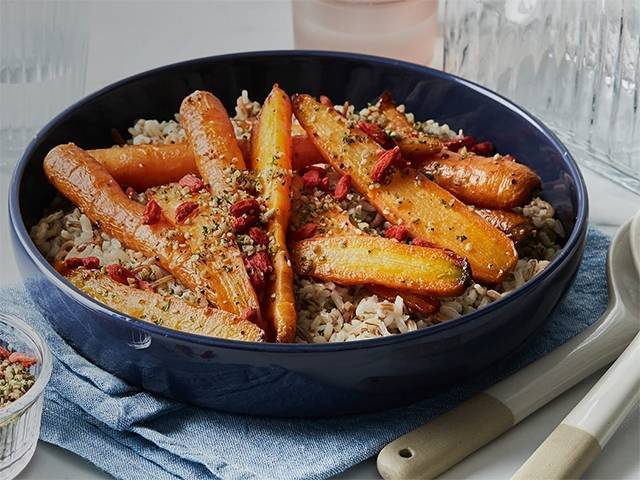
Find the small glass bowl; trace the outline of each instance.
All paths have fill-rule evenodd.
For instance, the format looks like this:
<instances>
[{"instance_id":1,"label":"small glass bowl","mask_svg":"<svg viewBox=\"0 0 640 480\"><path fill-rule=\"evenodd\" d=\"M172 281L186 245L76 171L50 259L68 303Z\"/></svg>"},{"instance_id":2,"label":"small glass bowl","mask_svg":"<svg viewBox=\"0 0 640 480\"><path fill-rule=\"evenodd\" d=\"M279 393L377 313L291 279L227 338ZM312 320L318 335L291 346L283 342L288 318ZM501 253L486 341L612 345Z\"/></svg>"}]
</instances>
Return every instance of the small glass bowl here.
<instances>
[{"instance_id":1,"label":"small glass bowl","mask_svg":"<svg viewBox=\"0 0 640 480\"><path fill-rule=\"evenodd\" d=\"M50 352L45 342L35 330L22 320L12 315L0 313L0 345L8 349L24 353L37 359L37 363L30 368L36 379L31 388L21 397L12 403L0 408L0 480L13 478L27 465L34 453L39 436L43 406L43 395L44 389L50 378L52 369L52 360Z\"/></svg>"}]
</instances>

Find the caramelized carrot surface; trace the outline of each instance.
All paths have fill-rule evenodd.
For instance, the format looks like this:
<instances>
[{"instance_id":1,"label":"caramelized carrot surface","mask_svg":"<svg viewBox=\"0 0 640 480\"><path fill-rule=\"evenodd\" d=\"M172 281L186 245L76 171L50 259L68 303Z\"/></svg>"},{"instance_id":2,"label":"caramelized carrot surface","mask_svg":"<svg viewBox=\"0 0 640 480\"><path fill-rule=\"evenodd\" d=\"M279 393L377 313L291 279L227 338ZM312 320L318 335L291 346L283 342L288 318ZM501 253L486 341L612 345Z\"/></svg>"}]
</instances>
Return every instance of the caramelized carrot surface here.
<instances>
[{"instance_id":1,"label":"caramelized carrot surface","mask_svg":"<svg viewBox=\"0 0 640 480\"><path fill-rule=\"evenodd\" d=\"M296 331L296 315L293 285L293 274L286 243L286 237L291 207L290 199L292 155L291 126L292 113L290 99L276 84L265 101L253 131L250 158L251 169L257 173L261 188L261 194L265 201L267 209L275 212L268 222L267 227L273 243L270 247L274 271L268 280L264 303L263 314L267 322L274 329L276 342L293 342Z\"/></svg>"},{"instance_id":2,"label":"caramelized carrot surface","mask_svg":"<svg viewBox=\"0 0 640 480\"><path fill-rule=\"evenodd\" d=\"M390 223L404 225L412 236L451 250L460 256L468 258L475 279L487 283L499 283L515 266L518 257L513 243L508 237L485 221L451 194L413 169L394 172L392 167L382 183L373 180L377 169L389 156L390 150L385 152L381 147L359 129L348 124L347 120L334 110L324 106L308 95L295 95L293 99L293 106L296 117L325 159L339 174L351 176L353 185Z\"/></svg>"},{"instance_id":3,"label":"caramelized carrot surface","mask_svg":"<svg viewBox=\"0 0 640 480\"><path fill-rule=\"evenodd\" d=\"M291 251L297 273L344 285L361 285L365 284L378 285L419 294L439 296L450 296L462 293L469 278L469 270L464 259L442 249L410 245L379 237L356 235L344 235L332 237L314 237L292 244Z\"/></svg>"},{"instance_id":4,"label":"caramelized carrot surface","mask_svg":"<svg viewBox=\"0 0 640 480\"><path fill-rule=\"evenodd\" d=\"M210 307L194 306L170 294L161 294L128 286L113 280L98 270L77 269L68 272L67 278L78 288L100 302L123 313L147 322L184 332L228 339L259 342L263 341L263 332L254 324L228 312Z\"/></svg>"},{"instance_id":5,"label":"caramelized carrot surface","mask_svg":"<svg viewBox=\"0 0 640 480\"><path fill-rule=\"evenodd\" d=\"M516 243L520 242L530 235L534 231L534 226L530 218L518 213L504 210L476 209L476 212L489 223L503 232Z\"/></svg>"},{"instance_id":6,"label":"caramelized carrot surface","mask_svg":"<svg viewBox=\"0 0 640 480\"><path fill-rule=\"evenodd\" d=\"M73 144L56 146L47 155L44 162L44 170L50 182L66 197L86 214L92 222L99 225L102 230L116 238L128 247L141 252L148 257L157 257L161 266L172 273L184 286L196 291L201 291L216 307L241 315L250 305L236 304L233 298L221 300L218 283L211 280L216 278L217 272L211 263L204 261L190 248L183 232L177 231L167 219L167 212L163 212L153 223L145 223L145 213L146 207L128 198L113 178L102 165L93 159L89 154Z\"/></svg>"}]
</instances>

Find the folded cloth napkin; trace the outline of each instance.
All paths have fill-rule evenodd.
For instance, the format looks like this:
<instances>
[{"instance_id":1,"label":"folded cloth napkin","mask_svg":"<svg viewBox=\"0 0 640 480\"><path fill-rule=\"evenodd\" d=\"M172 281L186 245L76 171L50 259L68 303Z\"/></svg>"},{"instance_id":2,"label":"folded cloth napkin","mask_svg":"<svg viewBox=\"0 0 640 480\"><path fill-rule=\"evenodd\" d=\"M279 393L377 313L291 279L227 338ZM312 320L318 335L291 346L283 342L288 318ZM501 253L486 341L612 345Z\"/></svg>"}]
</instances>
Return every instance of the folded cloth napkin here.
<instances>
[{"instance_id":1,"label":"folded cloth napkin","mask_svg":"<svg viewBox=\"0 0 640 480\"><path fill-rule=\"evenodd\" d=\"M584 259L573 284L542 330L518 353L446 392L407 407L366 415L312 420L259 418L230 414L182 405L136 389L90 363L77 353L55 332L22 289L0 289L0 311L23 317L44 335L54 355L53 375L46 391L41 438L78 454L115 477L133 479L215 478L224 480L269 478L320 479L334 475L376 454L385 444L552 350L597 320L606 307L607 299L605 264L609 238L592 229L588 235Z\"/></svg>"}]
</instances>

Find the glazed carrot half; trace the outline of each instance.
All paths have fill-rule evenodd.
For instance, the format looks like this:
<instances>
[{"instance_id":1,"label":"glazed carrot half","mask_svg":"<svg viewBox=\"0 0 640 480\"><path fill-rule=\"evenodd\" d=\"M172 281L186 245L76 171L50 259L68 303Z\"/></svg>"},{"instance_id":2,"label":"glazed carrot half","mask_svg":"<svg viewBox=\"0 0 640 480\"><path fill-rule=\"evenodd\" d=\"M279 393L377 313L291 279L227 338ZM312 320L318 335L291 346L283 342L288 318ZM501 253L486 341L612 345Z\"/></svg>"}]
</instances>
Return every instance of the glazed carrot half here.
<instances>
[{"instance_id":1,"label":"glazed carrot half","mask_svg":"<svg viewBox=\"0 0 640 480\"><path fill-rule=\"evenodd\" d=\"M441 155L436 155L442 148L442 144L438 141L416 131L403 113L399 112L390 94L386 92L381 96L380 109L388 122L387 128L395 132L398 136L397 141L404 157L411 159L417 157L421 159L426 172L436 183L452 193L463 202L487 208L505 209L523 205L531 195L532 191L540 187L540 178L528 167L514 161L509 157L496 158L473 155L462 156L451 151L443 151ZM436 141L441 145L436 152Z\"/></svg>"},{"instance_id":2,"label":"glazed carrot half","mask_svg":"<svg viewBox=\"0 0 640 480\"><path fill-rule=\"evenodd\" d=\"M297 273L344 285L361 285L365 284L378 285L424 295L451 296L462 293L469 278L469 270L465 259L442 249L410 245L381 237L354 235L344 235L332 237L315 237L294 243L290 249Z\"/></svg>"},{"instance_id":3,"label":"glazed carrot half","mask_svg":"<svg viewBox=\"0 0 640 480\"><path fill-rule=\"evenodd\" d=\"M262 188L261 194L268 210L273 209L276 213L268 220L267 229L272 242L270 252L274 270L267 283L263 308L263 314L267 323L274 328L276 342L293 342L296 331L296 314L293 287L293 273L286 244L286 235L291 207L290 193L291 183L292 146L291 141L291 123L292 113L290 100L287 94L275 84L273 89L265 100L252 134L250 163L252 169L257 175Z\"/></svg>"},{"instance_id":4,"label":"glazed carrot half","mask_svg":"<svg viewBox=\"0 0 640 480\"><path fill-rule=\"evenodd\" d=\"M308 95L297 95L292 98L295 115L324 158L341 174L351 176L353 186L391 223L404 225L413 237L431 242L437 246L451 250L460 256L468 258L474 278L481 282L492 283L500 282L507 273L513 269L517 261L517 255L513 243L508 237L484 220L451 194L414 170L391 172L386 185L373 180L374 167L378 168L384 150L368 136L356 127L352 127L338 112L324 106Z\"/></svg>"},{"instance_id":5,"label":"glazed carrot half","mask_svg":"<svg viewBox=\"0 0 640 480\"><path fill-rule=\"evenodd\" d=\"M99 224L104 231L116 238L129 248L140 251L148 257L157 257L161 266L172 273L184 286L196 291L202 291L207 298L218 307L239 315L243 312L243 306L238 305L232 300L221 302L217 290L218 285L210 279L215 278L216 271L189 248L185 236L174 229L163 214L154 217L152 223L145 220L145 206L129 199L104 167L92 158L89 154L73 144L59 145L50 151L44 161L44 170L50 182L66 197L86 214L93 223Z\"/></svg>"},{"instance_id":6,"label":"glazed carrot half","mask_svg":"<svg viewBox=\"0 0 640 480\"><path fill-rule=\"evenodd\" d=\"M390 93L384 91L380 101L380 110L388 122L387 126L387 130L391 130L394 134L393 138L399 146L403 156L405 159L422 163L441 151L443 147L442 141L434 137L426 135L416 130L407 119L404 113L398 111Z\"/></svg>"},{"instance_id":7,"label":"glazed carrot half","mask_svg":"<svg viewBox=\"0 0 640 480\"><path fill-rule=\"evenodd\" d=\"M167 220L185 237L185 241L197 259L196 264L212 289L210 300L218 307L246 318L250 312L259 312L259 302L248 276L237 244L228 238L229 226L225 227L226 211L211 206L212 195L205 189L193 193L175 183L148 190L146 195L157 202ZM258 325L262 326L259 315L255 317ZM184 204L193 209L190 213L185 209ZM187 213L180 214L180 209Z\"/></svg>"},{"instance_id":8,"label":"glazed carrot half","mask_svg":"<svg viewBox=\"0 0 640 480\"><path fill-rule=\"evenodd\" d=\"M456 153L446 151L442 154L440 158L431 160L424 165L424 170L430 178L464 202L485 208L498 209L508 209L525 204L535 190L540 187L540 178L530 168L507 157L485 157L477 155L468 155L463 157Z\"/></svg>"},{"instance_id":9,"label":"glazed carrot half","mask_svg":"<svg viewBox=\"0 0 640 480\"><path fill-rule=\"evenodd\" d=\"M145 145L133 145L100 149L88 150L89 154L102 164L121 186L130 186L140 191L152 187L179 181L184 175L197 173L194 153L186 142L177 144ZM325 162L303 130L298 125L296 131L292 132L292 170L300 170L309 165ZM243 155L248 158L250 148L249 141L245 139L238 139L238 144Z\"/></svg>"},{"instance_id":10,"label":"glazed carrot half","mask_svg":"<svg viewBox=\"0 0 640 480\"><path fill-rule=\"evenodd\" d=\"M66 277L78 288L97 300L118 311L147 322L180 331L201 335L238 340L259 342L263 341L263 332L254 324L228 312L210 307L204 307L194 306L170 294L161 294L131 287L115 281L100 271L92 270L76 269L69 272Z\"/></svg>"}]
</instances>

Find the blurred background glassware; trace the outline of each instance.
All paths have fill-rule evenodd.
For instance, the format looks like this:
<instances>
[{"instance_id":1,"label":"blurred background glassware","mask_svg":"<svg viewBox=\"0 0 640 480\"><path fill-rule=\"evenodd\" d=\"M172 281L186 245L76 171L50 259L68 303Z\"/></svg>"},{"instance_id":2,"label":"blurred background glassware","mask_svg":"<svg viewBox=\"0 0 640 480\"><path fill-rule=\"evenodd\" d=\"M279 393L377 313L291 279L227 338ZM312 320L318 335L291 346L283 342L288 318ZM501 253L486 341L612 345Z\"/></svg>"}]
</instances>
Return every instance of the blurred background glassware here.
<instances>
[{"instance_id":1,"label":"blurred background glassware","mask_svg":"<svg viewBox=\"0 0 640 480\"><path fill-rule=\"evenodd\" d=\"M67 0L0 0L0 171L9 171L17 159L39 128L60 111L84 94L88 47L88 2Z\"/></svg>"},{"instance_id":2,"label":"blurred background glassware","mask_svg":"<svg viewBox=\"0 0 640 480\"><path fill-rule=\"evenodd\" d=\"M437 36L437 20L438 0L292 0L295 49L308 49L343 51L369 54L400 59L425 65L430 63Z\"/></svg>"},{"instance_id":3,"label":"blurred background glassware","mask_svg":"<svg viewBox=\"0 0 640 480\"><path fill-rule=\"evenodd\" d=\"M37 363L30 368L36 380L28 391L24 395L13 402L0 408L0 480L10 479L15 477L28 463L36 448L39 436L44 395L44 389L50 378L52 370L52 360L50 352L42 337L26 323L22 320L14 316L0 313L0 345L13 351L22 352L36 359Z\"/></svg>"},{"instance_id":4,"label":"blurred background glassware","mask_svg":"<svg viewBox=\"0 0 640 480\"><path fill-rule=\"evenodd\" d=\"M546 122L567 145L579 162L588 167L640 194L640 0L446 0L444 11L444 36L443 69L493 89L526 108Z\"/></svg>"}]
</instances>

